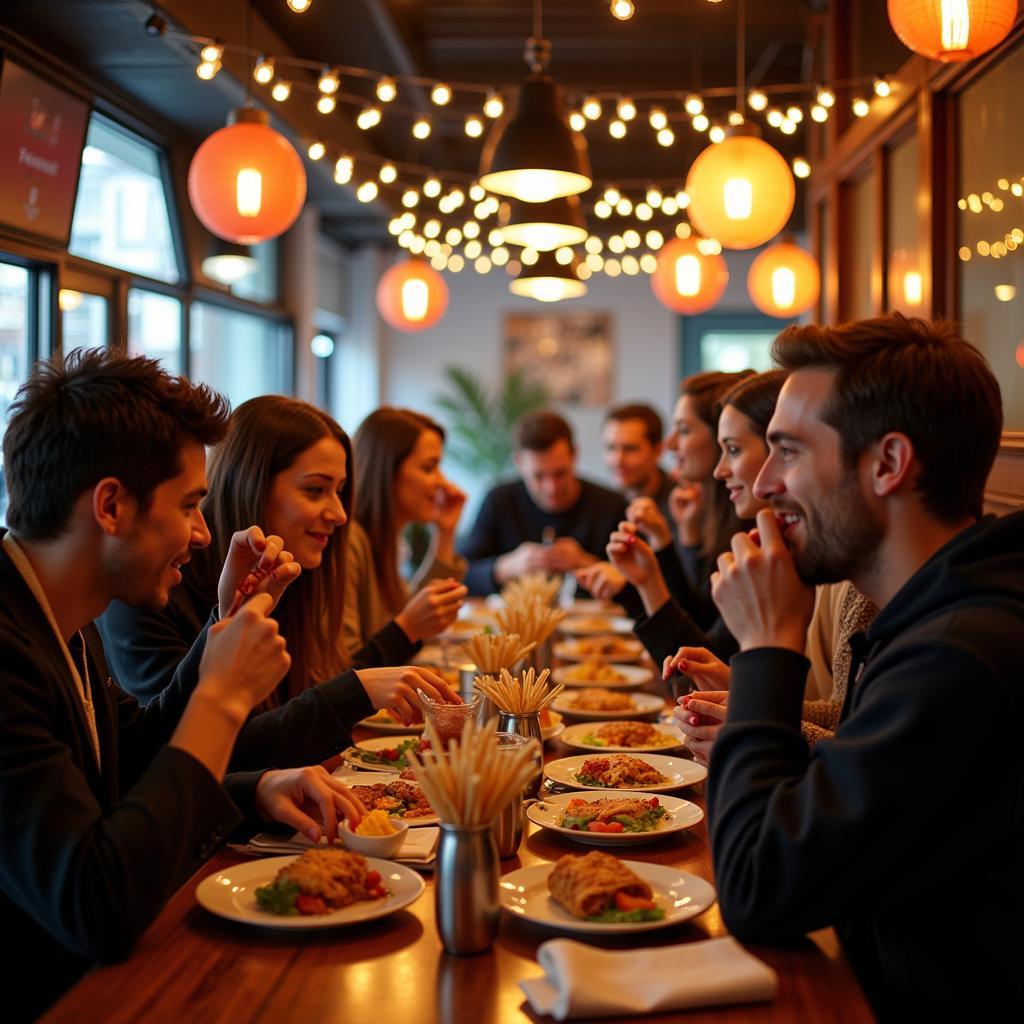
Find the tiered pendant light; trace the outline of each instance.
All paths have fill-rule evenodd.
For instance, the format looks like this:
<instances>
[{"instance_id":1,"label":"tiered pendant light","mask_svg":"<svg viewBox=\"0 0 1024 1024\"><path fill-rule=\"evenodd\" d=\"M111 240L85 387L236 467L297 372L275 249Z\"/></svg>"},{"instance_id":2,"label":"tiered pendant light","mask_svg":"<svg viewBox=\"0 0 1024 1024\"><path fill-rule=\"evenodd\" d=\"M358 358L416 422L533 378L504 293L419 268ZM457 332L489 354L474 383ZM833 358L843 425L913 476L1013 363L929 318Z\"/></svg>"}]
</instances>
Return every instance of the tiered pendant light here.
<instances>
[{"instance_id":1,"label":"tiered pendant light","mask_svg":"<svg viewBox=\"0 0 1024 1024\"><path fill-rule=\"evenodd\" d=\"M250 247L217 239L212 245L209 252L202 261L201 267L205 276L226 286L231 286L258 270L259 262L252 254Z\"/></svg>"},{"instance_id":2,"label":"tiered pendant light","mask_svg":"<svg viewBox=\"0 0 1024 1024\"><path fill-rule=\"evenodd\" d=\"M747 281L749 295L756 307L767 315L782 318L793 318L809 310L817 301L820 291L820 268L815 258L799 246L783 241L768 248L758 255L749 269Z\"/></svg>"},{"instance_id":3,"label":"tiered pendant light","mask_svg":"<svg viewBox=\"0 0 1024 1024\"><path fill-rule=\"evenodd\" d=\"M306 176L301 158L287 140L269 126L269 116L266 112L247 107L234 111L227 126L216 131L202 143L192 159L188 174L188 194L193 210L206 228L220 238L243 245L252 245L277 237L292 225L301 211L306 195Z\"/></svg>"},{"instance_id":4,"label":"tiered pendant light","mask_svg":"<svg viewBox=\"0 0 1024 1024\"><path fill-rule=\"evenodd\" d=\"M501 204L498 217L503 243L532 248L538 251L549 251L561 247L581 244L588 236L581 204L578 196L567 196L541 203L525 203L513 199Z\"/></svg>"},{"instance_id":5,"label":"tiered pendant light","mask_svg":"<svg viewBox=\"0 0 1024 1024\"><path fill-rule=\"evenodd\" d=\"M396 264L387 270L379 281L376 294L378 310L385 321L397 330L413 333L428 329L438 323L446 311L449 299L448 289L443 277L422 259L414 257Z\"/></svg>"},{"instance_id":6,"label":"tiered pendant light","mask_svg":"<svg viewBox=\"0 0 1024 1024\"><path fill-rule=\"evenodd\" d=\"M728 283L729 273L721 254L703 254L695 239L672 239L662 247L657 256L657 266L651 277L651 285L656 298L672 311L688 315L699 314L712 307L722 295Z\"/></svg>"},{"instance_id":7,"label":"tiered pendant light","mask_svg":"<svg viewBox=\"0 0 1024 1024\"><path fill-rule=\"evenodd\" d=\"M911 50L930 59L947 63L962 62L973 59L996 46L1006 38L1015 21L1018 5L1017 0L888 0L888 16L895 34Z\"/></svg>"},{"instance_id":8,"label":"tiered pendant light","mask_svg":"<svg viewBox=\"0 0 1024 1024\"><path fill-rule=\"evenodd\" d=\"M544 302L554 302L586 295L588 289L586 284L578 278L576 268L580 262L577 256L570 264L563 265L558 262L553 252L542 252L535 263L529 266L524 265L518 275L509 285L509 289L513 294L529 297Z\"/></svg>"}]
</instances>

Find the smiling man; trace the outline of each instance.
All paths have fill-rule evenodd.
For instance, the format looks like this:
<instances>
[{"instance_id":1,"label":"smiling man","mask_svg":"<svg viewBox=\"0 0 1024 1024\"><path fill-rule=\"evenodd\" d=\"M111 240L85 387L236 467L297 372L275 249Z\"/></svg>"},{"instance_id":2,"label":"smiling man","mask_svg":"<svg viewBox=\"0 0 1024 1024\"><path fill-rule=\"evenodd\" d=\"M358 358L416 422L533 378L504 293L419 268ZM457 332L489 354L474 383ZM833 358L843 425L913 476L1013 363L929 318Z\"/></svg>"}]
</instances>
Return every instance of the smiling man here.
<instances>
[{"instance_id":1,"label":"smiling man","mask_svg":"<svg viewBox=\"0 0 1024 1024\"><path fill-rule=\"evenodd\" d=\"M602 431L602 442L605 464L615 483L629 501L639 497L651 497L655 502L668 522L672 522L667 500L675 484L671 477L658 464L663 451L663 425L661 417L653 407L642 403L631 403L612 408L607 414Z\"/></svg>"},{"instance_id":2,"label":"smiling man","mask_svg":"<svg viewBox=\"0 0 1024 1024\"><path fill-rule=\"evenodd\" d=\"M733 659L728 718L711 755L708 813L719 898L726 924L741 940L778 942L833 924L880 1017L896 1020L963 1015L989 1020L985 1008L996 1001L1020 1007L1024 992L1015 935L1024 893L1024 777L1017 752L1024 709L1024 513L982 519L983 490L999 444L1002 419L999 387L983 357L950 326L894 316L836 327L792 327L775 340L774 359L790 373L769 427L770 455L754 487L773 507L758 515L759 537L737 534L713 581L714 597L741 650ZM802 653L813 602L812 584L849 580L882 610L864 634L854 635L847 701L837 733L809 751L799 732L801 700L808 663Z\"/></svg>"}]
</instances>

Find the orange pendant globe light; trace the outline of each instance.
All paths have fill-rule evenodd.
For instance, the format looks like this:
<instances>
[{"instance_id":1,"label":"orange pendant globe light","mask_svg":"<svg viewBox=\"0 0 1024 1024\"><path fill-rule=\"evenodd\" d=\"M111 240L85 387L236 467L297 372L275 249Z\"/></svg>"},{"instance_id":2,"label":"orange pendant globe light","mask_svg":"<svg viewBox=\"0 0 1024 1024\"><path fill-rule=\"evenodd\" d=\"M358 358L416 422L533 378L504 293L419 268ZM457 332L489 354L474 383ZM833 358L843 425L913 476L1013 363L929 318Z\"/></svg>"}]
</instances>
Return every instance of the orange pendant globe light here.
<instances>
[{"instance_id":1,"label":"orange pendant globe light","mask_svg":"<svg viewBox=\"0 0 1024 1024\"><path fill-rule=\"evenodd\" d=\"M888 16L894 32L905 46L924 57L946 63L964 62L973 59L996 46L1006 38L1015 21L1018 5L1017 0L888 0Z\"/></svg>"},{"instance_id":2,"label":"orange pendant globe light","mask_svg":"<svg viewBox=\"0 0 1024 1024\"><path fill-rule=\"evenodd\" d=\"M302 208L306 194L306 175L301 158L285 137L270 127L268 113L251 108L240 108L233 113L227 126L216 131L201 144L193 157L188 174L188 197L197 217L211 233L227 241L243 245L253 245L279 236L295 222Z\"/></svg>"},{"instance_id":3,"label":"orange pendant globe light","mask_svg":"<svg viewBox=\"0 0 1024 1024\"><path fill-rule=\"evenodd\" d=\"M443 277L421 258L410 258L394 265L383 274L378 284L376 295L377 308L383 319L392 327L403 332L414 333L428 329L438 323L448 309L449 291Z\"/></svg>"},{"instance_id":4,"label":"orange pendant globe light","mask_svg":"<svg viewBox=\"0 0 1024 1024\"><path fill-rule=\"evenodd\" d=\"M699 314L712 307L722 295L728 283L729 275L725 261L720 254L705 255L698 247L695 238L669 240L658 252L656 268L651 276L651 286L655 296L663 305L676 312L688 315Z\"/></svg>"},{"instance_id":5,"label":"orange pendant globe light","mask_svg":"<svg viewBox=\"0 0 1024 1024\"><path fill-rule=\"evenodd\" d=\"M817 260L805 250L791 243L783 242L767 248L755 258L748 272L747 282L748 292L755 306L769 317L793 318L809 310L817 301L820 291L820 270Z\"/></svg>"},{"instance_id":6,"label":"orange pendant globe light","mask_svg":"<svg viewBox=\"0 0 1024 1024\"><path fill-rule=\"evenodd\" d=\"M720 143L710 145L699 154L690 168L685 189L690 197L689 218L702 235L716 239L726 248L747 249L763 244L784 229L792 210L795 197L795 184L789 164L775 149L751 132L749 125L740 128Z\"/></svg>"}]
</instances>

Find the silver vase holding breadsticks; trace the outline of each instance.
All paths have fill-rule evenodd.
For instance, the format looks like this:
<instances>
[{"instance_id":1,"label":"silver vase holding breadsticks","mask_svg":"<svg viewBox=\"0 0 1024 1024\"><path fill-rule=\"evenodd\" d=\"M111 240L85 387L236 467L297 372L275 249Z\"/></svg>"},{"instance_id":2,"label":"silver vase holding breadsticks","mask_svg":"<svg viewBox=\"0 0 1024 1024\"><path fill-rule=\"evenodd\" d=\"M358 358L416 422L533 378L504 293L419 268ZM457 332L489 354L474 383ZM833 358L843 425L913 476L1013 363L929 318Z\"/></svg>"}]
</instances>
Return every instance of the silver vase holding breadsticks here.
<instances>
[{"instance_id":1,"label":"silver vase holding breadsticks","mask_svg":"<svg viewBox=\"0 0 1024 1024\"><path fill-rule=\"evenodd\" d=\"M538 798L542 779L543 765L543 742L539 711L528 713L518 714L502 711L498 719L498 732L526 737L531 743L536 771L524 788L523 800L532 800Z\"/></svg>"},{"instance_id":2,"label":"silver vase holding breadsticks","mask_svg":"<svg viewBox=\"0 0 1024 1024\"><path fill-rule=\"evenodd\" d=\"M473 826L457 826L441 822L436 864L435 885L435 904L438 929L445 951L455 954L472 954L486 951L493 946L499 926L499 857L491 823Z\"/></svg>"}]
</instances>

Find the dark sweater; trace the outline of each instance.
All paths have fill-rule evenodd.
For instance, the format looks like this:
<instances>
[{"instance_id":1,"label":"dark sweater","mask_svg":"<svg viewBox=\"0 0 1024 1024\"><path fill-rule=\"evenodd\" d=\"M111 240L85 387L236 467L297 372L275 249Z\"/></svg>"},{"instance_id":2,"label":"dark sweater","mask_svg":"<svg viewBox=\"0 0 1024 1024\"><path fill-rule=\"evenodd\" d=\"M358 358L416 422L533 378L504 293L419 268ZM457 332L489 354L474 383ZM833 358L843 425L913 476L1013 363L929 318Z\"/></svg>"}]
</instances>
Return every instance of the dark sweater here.
<instances>
[{"instance_id":1,"label":"dark sweater","mask_svg":"<svg viewBox=\"0 0 1024 1024\"><path fill-rule=\"evenodd\" d=\"M545 528L553 528L556 537L573 537L586 552L602 559L610 535L625 517L626 502L622 495L580 478L581 492L573 506L561 513L546 513L535 504L522 480L498 485L486 495L470 533L458 548L470 563L465 582L472 594L483 595L494 592L499 586L494 577L494 563L498 557L513 550L525 541L542 543Z\"/></svg>"},{"instance_id":2,"label":"dark sweater","mask_svg":"<svg viewBox=\"0 0 1024 1024\"><path fill-rule=\"evenodd\" d=\"M772 649L754 649L733 657L728 719L713 748L708 789L709 819L720 907L727 927L744 942L775 942L833 924L876 1009L885 1019L992 1019L983 1008L998 998L1007 1007L1024 1005L1018 934L1024 906L1024 778L1020 763L1020 731L1024 713L1024 512L982 521L953 538L902 587L865 632L852 638L851 681L838 731L809 751L799 730L807 660L796 653Z\"/></svg>"}]
</instances>

